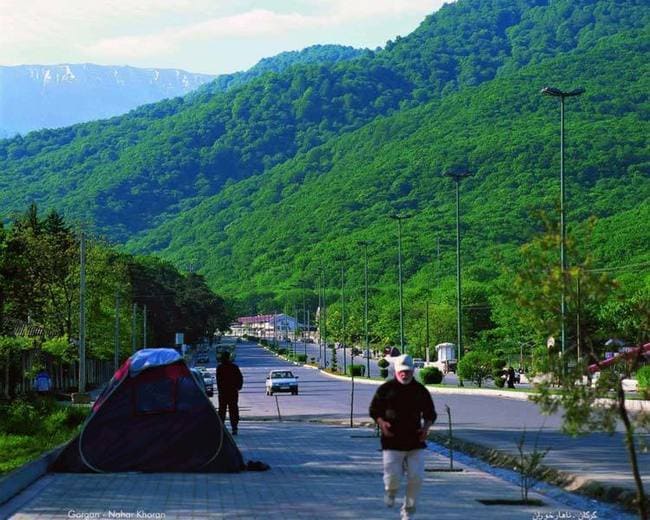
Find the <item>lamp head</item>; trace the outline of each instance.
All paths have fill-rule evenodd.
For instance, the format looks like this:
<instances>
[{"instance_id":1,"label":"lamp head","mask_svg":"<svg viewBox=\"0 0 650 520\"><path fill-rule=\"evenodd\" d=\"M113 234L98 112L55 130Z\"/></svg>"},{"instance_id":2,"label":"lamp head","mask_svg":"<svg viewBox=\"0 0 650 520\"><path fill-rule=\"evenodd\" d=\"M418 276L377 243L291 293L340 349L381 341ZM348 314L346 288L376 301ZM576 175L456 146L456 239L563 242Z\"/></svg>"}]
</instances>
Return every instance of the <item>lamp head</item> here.
<instances>
[{"instance_id":1,"label":"lamp head","mask_svg":"<svg viewBox=\"0 0 650 520\"><path fill-rule=\"evenodd\" d=\"M575 89L571 91L565 92L557 88L553 87L545 87L540 91L544 95L555 97L562 97L560 98L569 97L573 97L578 96L584 93L585 89L581 87Z\"/></svg>"}]
</instances>

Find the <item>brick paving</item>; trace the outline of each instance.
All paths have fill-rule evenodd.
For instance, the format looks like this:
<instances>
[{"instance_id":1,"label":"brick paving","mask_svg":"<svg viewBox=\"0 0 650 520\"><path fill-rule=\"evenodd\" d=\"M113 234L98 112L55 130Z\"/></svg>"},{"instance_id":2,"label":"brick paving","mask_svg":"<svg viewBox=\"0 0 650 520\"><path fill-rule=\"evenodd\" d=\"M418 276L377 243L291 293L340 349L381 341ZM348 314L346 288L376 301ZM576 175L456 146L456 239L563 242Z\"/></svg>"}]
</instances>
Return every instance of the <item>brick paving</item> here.
<instances>
[{"instance_id":1,"label":"brick paving","mask_svg":"<svg viewBox=\"0 0 650 520\"><path fill-rule=\"evenodd\" d=\"M264 472L244 472L237 474L49 474L0 508L0 517L21 520L78 518L83 520L117 518L216 519L399 519L399 508L387 509L383 503L379 441L373 435L373 430L303 422L245 421L240 424L240 434L236 440L246 460L261 460L270 465L272 470ZM532 494L532 498L541 498L546 506L484 506L477 499L502 498L519 499L519 488L488 473L460 465L465 471L459 473L427 472L418 507L417 519L486 519L585 518L584 513L558 503L548 497ZM450 462L445 456L429 453L427 468L446 468Z\"/></svg>"}]
</instances>

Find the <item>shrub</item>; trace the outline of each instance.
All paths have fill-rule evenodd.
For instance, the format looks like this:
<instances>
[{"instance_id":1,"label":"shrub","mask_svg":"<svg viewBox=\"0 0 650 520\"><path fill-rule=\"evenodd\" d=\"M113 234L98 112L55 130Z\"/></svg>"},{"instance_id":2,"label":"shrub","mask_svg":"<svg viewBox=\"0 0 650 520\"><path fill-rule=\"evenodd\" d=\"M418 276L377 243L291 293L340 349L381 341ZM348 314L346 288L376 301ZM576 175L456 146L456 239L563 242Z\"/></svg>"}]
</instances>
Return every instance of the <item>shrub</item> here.
<instances>
[{"instance_id":1,"label":"shrub","mask_svg":"<svg viewBox=\"0 0 650 520\"><path fill-rule=\"evenodd\" d=\"M390 363L384 358L383 358L379 360L377 364L380 369L386 369L389 367Z\"/></svg>"},{"instance_id":2,"label":"shrub","mask_svg":"<svg viewBox=\"0 0 650 520\"><path fill-rule=\"evenodd\" d=\"M358 376L363 376L365 373L365 366L359 364L356 364L348 366L348 373L350 376L354 375L355 377Z\"/></svg>"},{"instance_id":3,"label":"shrub","mask_svg":"<svg viewBox=\"0 0 650 520\"><path fill-rule=\"evenodd\" d=\"M307 359L307 356L304 354L298 354L297 356L296 354L296 359L298 362L305 363Z\"/></svg>"},{"instance_id":4,"label":"shrub","mask_svg":"<svg viewBox=\"0 0 650 520\"><path fill-rule=\"evenodd\" d=\"M636 377L638 385L638 389L641 394L646 398L650 398L650 365L647 365L640 368L636 373Z\"/></svg>"},{"instance_id":5,"label":"shrub","mask_svg":"<svg viewBox=\"0 0 650 520\"><path fill-rule=\"evenodd\" d=\"M41 414L35 405L27 400L19 399L7 406L3 423L2 428L5 433L19 435L31 435L37 432L39 427Z\"/></svg>"},{"instance_id":6,"label":"shrub","mask_svg":"<svg viewBox=\"0 0 650 520\"><path fill-rule=\"evenodd\" d=\"M491 373L493 369L493 360L492 356L489 352L481 351L471 351L464 356L458 363L458 376L461 378L471 380L480 388L483 382Z\"/></svg>"},{"instance_id":7,"label":"shrub","mask_svg":"<svg viewBox=\"0 0 650 520\"><path fill-rule=\"evenodd\" d=\"M444 376L442 372L436 367L426 367L419 370L419 375L420 381L424 384L440 384L442 381Z\"/></svg>"},{"instance_id":8,"label":"shrub","mask_svg":"<svg viewBox=\"0 0 650 520\"><path fill-rule=\"evenodd\" d=\"M287 353L287 349L285 348L278 348L277 351L278 355L283 356L285 356Z\"/></svg>"},{"instance_id":9,"label":"shrub","mask_svg":"<svg viewBox=\"0 0 650 520\"><path fill-rule=\"evenodd\" d=\"M492 378L495 384L498 388L502 388L505 386L506 378L502 376L504 375L503 368L499 368L492 371Z\"/></svg>"},{"instance_id":10,"label":"shrub","mask_svg":"<svg viewBox=\"0 0 650 520\"><path fill-rule=\"evenodd\" d=\"M388 369L386 368L380 368L380 377L384 378L384 379L388 377Z\"/></svg>"}]
</instances>

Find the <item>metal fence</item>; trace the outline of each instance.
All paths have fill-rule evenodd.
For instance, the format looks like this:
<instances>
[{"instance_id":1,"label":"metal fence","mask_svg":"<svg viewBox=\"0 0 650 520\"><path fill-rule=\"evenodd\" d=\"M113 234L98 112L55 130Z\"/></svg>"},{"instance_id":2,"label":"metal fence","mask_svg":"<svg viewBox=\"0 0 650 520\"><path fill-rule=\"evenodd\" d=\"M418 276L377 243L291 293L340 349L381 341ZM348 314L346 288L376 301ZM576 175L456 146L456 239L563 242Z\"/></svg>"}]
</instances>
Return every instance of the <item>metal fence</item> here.
<instances>
[{"instance_id":1,"label":"metal fence","mask_svg":"<svg viewBox=\"0 0 650 520\"><path fill-rule=\"evenodd\" d=\"M20 355L20 360L11 364L0 362L0 396L5 396L29 393L33 389L34 366L42 367L50 375L52 382L52 391L56 393L65 393L76 392L78 388L79 362L67 363L63 362L37 349L23 351ZM99 360L87 357L86 364L86 388L91 389L110 380L114 372L115 368L113 360Z\"/></svg>"}]
</instances>

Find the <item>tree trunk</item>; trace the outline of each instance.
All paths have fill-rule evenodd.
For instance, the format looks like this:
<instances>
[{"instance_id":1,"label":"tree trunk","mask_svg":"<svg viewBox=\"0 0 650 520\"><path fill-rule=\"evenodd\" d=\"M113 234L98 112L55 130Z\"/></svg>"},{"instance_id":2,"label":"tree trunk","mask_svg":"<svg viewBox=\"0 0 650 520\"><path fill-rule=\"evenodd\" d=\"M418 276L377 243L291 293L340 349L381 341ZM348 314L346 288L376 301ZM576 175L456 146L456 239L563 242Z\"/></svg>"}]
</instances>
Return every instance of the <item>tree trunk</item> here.
<instances>
[{"instance_id":1,"label":"tree trunk","mask_svg":"<svg viewBox=\"0 0 650 520\"><path fill-rule=\"evenodd\" d=\"M637 490L637 503L640 520L648 520L648 508L642 479L639 471L638 462L634 440L633 427L630 421L625 405L625 394L623 389L622 380L618 378L617 387L617 399L619 415L625 426L625 438L634 478Z\"/></svg>"}]
</instances>

